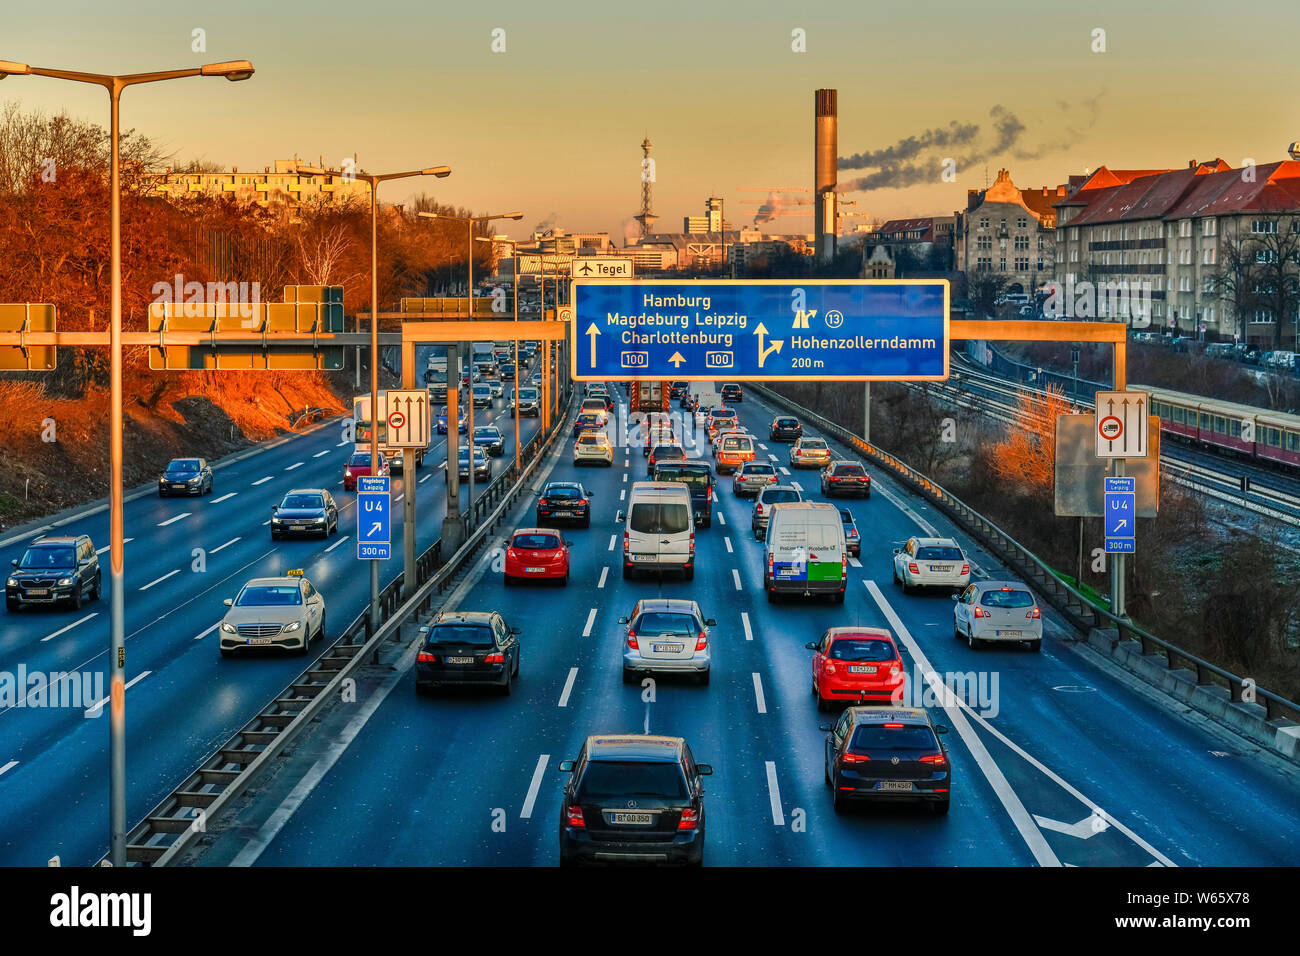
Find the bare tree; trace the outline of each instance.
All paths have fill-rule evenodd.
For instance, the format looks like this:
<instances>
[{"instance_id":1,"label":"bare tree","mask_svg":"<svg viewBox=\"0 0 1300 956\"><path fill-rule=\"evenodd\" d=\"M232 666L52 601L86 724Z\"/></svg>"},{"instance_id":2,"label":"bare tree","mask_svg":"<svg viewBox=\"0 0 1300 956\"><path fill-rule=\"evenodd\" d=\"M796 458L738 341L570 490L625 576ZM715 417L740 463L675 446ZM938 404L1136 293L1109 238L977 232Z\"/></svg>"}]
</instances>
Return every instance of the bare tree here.
<instances>
[{"instance_id":1,"label":"bare tree","mask_svg":"<svg viewBox=\"0 0 1300 956\"><path fill-rule=\"evenodd\" d=\"M1005 274L985 268L978 268L967 273L966 278L967 297L979 315L990 316L994 314L1005 294L1009 284Z\"/></svg>"},{"instance_id":2,"label":"bare tree","mask_svg":"<svg viewBox=\"0 0 1300 956\"><path fill-rule=\"evenodd\" d=\"M1255 254L1239 236L1224 236L1219 245L1218 254L1218 270L1210 277L1213 293L1225 302L1232 312L1233 317L1234 337L1243 342L1246 338L1243 319L1254 306L1256 278Z\"/></svg>"},{"instance_id":3,"label":"bare tree","mask_svg":"<svg viewBox=\"0 0 1300 956\"><path fill-rule=\"evenodd\" d=\"M1267 310L1273 318L1273 349L1281 348L1282 323L1296 321L1300 298L1300 285L1297 281L1297 266L1300 262L1300 217L1283 214L1269 214L1255 221L1261 231L1253 232L1247 248L1253 254L1255 280L1252 287L1254 297L1260 308Z\"/></svg>"}]
</instances>

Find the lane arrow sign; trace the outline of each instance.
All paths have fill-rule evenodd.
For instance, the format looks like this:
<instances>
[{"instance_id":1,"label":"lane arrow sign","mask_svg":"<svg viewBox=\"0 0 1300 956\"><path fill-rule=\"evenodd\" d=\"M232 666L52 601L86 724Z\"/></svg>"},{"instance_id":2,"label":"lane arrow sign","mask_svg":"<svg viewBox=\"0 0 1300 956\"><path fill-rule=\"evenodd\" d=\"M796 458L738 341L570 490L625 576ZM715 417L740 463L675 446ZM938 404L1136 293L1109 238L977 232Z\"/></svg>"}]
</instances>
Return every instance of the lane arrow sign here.
<instances>
[{"instance_id":1,"label":"lane arrow sign","mask_svg":"<svg viewBox=\"0 0 1300 956\"><path fill-rule=\"evenodd\" d=\"M758 364L761 369L764 365L767 357L774 352L779 353L783 344L783 340L774 340L773 344L764 349L764 337L767 332L765 325L760 321L753 333L758 336L759 359Z\"/></svg>"},{"instance_id":2,"label":"lane arrow sign","mask_svg":"<svg viewBox=\"0 0 1300 956\"><path fill-rule=\"evenodd\" d=\"M596 356L596 336L600 335L601 333L595 322L592 322L585 334L589 335L590 343L590 365L593 370L596 368L597 361Z\"/></svg>"},{"instance_id":3,"label":"lane arrow sign","mask_svg":"<svg viewBox=\"0 0 1300 956\"><path fill-rule=\"evenodd\" d=\"M667 360L677 368L687 361L679 352L674 352L674 354Z\"/></svg>"},{"instance_id":4,"label":"lane arrow sign","mask_svg":"<svg viewBox=\"0 0 1300 956\"><path fill-rule=\"evenodd\" d=\"M1109 829L1110 825L1105 817L1105 813L1098 808L1094 813L1073 824L1069 824L1034 814L1034 819L1041 828L1057 832L1080 839L1086 840L1099 833Z\"/></svg>"}]
</instances>

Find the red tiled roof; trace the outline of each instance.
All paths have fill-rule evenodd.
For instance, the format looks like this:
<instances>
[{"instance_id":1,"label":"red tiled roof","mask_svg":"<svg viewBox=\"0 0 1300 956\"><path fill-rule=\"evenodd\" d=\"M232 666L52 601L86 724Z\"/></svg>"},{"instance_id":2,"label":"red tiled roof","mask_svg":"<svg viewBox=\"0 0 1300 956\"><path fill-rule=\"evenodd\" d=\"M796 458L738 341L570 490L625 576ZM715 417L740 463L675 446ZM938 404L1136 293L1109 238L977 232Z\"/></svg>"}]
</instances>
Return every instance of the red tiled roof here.
<instances>
[{"instance_id":1,"label":"red tiled roof","mask_svg":"<svg viewBox=\"0 0 1300 956\"><path fill-rule=\"evenodd\" d=\"M1178 219L1238 212L1300 210L1300 162L1286 161L1254 167L1253 182L1243 180L1243 170L1233 169L1221 160L1194 167L1136 177L1129 182L1103 187L1086 184L1058 206L1083 205L1084 209L1070 221L1070 226L1155 219Z\"/></svg>"},{"instance_id":2,"label":"red tiled roof","mask_svg":"<svg viewBox=\"0 0 1300 956\"><path fill-rule=\"evenodd\" d=\"M876 234L891 236L904 234L919 230L922 231L921 240L933 240L933 233L934 217L919 217L906 219L890 220L881 225Z\"/></svg>"}]
</instances>

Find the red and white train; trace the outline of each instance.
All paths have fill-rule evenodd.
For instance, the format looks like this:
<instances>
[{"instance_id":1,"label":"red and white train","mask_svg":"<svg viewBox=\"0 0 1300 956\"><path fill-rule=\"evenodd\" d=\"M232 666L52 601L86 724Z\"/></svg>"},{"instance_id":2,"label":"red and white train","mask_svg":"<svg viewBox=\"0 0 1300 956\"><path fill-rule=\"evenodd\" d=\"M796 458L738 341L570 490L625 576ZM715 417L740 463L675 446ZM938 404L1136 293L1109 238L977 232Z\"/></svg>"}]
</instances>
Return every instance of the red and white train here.
<instances>
[{"instance_id":1,"label":"red and white train","mask_svg":"<svg viewBox=\"0 0 1300 956\"><path fill-rule=\"evenodd\" d=\"M1130 385L1131 389L1149 392L1151 413L1159 416L1163 433L1206 446L1229 451L1242 456L1300 469L1300 415L1262 410L1253 406L1209 399L1202 396L1140 385Z\"/></svg>"}]
</instances>

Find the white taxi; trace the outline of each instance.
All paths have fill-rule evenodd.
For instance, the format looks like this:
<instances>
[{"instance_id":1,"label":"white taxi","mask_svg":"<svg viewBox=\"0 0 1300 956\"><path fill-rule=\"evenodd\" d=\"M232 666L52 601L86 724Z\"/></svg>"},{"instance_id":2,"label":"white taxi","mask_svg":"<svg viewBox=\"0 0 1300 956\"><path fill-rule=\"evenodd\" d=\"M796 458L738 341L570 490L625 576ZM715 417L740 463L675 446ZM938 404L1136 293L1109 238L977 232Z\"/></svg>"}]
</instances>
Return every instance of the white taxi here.
<instances>
[{"instance_id":1,"label":"white taxi","mask_svg":"<svg viewBox=\"0 0 1300 956\"><path fill-rule=\"evenodd\" d=\"M612 444L607 434L603 431L585 430L578 435L573 450L573 461L574 465L599 462L607 466L612 466L614 456Z\"/></svg>"}]
</instances>

